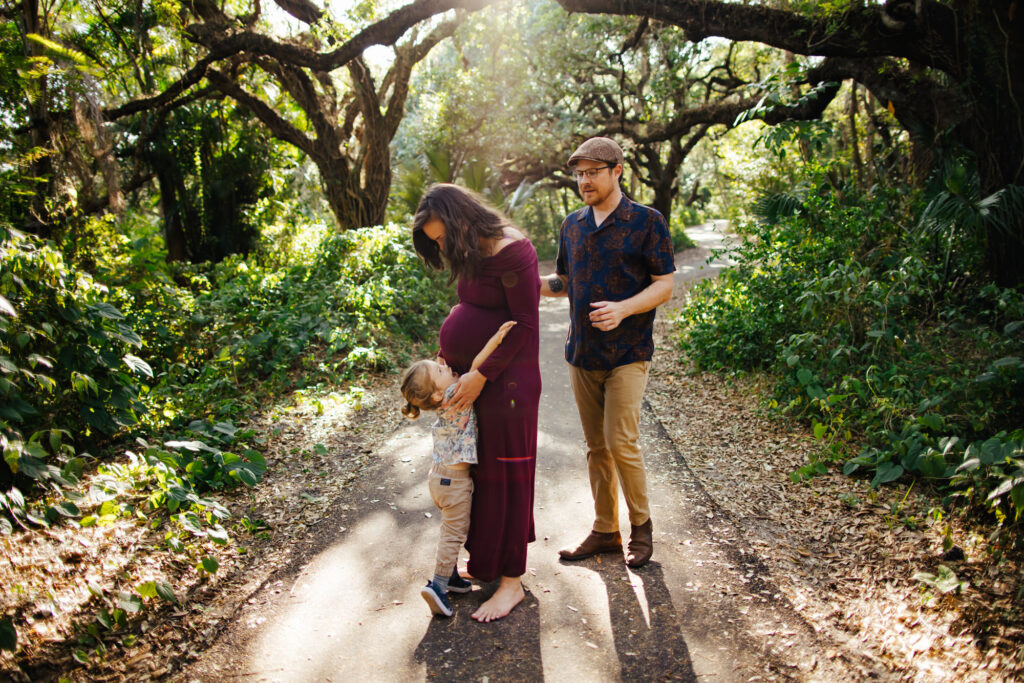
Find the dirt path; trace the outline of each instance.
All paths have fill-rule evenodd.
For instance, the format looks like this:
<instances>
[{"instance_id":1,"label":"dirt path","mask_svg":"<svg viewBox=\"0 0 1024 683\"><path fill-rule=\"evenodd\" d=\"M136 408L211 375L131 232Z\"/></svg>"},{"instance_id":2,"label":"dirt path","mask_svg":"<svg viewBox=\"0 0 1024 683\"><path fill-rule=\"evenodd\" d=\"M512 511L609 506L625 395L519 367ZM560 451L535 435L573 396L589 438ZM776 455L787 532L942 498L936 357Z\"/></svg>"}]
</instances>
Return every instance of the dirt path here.
<instances>
[{"instance_id":1,"label":"dirt path","mask_svg":"<svg viewBox=\"0 0 1024 683\"><path fill-rule=\"evenodd\" d=\"M433 619L417 593L431 567L438 520L424 485L430 454L428 420L403 425L374 452L371 462L316 526L312 552L295 551L302 558L254 592L224 634L183 675L184 680L325 681L372 680L626 680L651 679L737 681L773 679L847 680L869 674L864 663L830 653L780 592L731 519L707 495L648 405L643 410L642 437L649 469L655 536L654 561L635 573L609 556L573 563L560 562L555 551L585 534L592 518L583 442L561 352L568 321L566 300L543 300L541 307L541 357L543 378L535 510L538 539L529 550L526 600L506 619L482 626L468 617L495 587L488 584L455 599L452 619ZM722 265L703 266L707 251L688 250L679 261L679 283L715 273ZM712 230L693 231L704 248L714 246L719 236Z\"/></svg>"}]
</instances>

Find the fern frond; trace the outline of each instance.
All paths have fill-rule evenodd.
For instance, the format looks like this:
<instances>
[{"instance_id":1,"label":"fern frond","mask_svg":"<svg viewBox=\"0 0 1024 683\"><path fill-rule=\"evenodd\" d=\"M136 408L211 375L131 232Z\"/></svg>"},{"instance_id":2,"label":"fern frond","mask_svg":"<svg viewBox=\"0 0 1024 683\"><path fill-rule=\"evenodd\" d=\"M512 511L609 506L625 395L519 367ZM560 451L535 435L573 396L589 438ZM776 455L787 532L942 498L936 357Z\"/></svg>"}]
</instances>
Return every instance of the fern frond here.
<instances>
[{"instance_id":1,"label":"fern frond","mask_svg":"<svg viewBox=\"0 0 1024 683\"><path fill-rule=\"evenodd\" d=\"M753 203L752 211L755 216L762 221L770 224L774 224L785 218L797 215L803 207L804 198L794 193L773 193L759 198Z\"/></svg>"},{"instance_id":2,"label":"fern frond","mask_svg":"<svg viewBox=\"0 0 1024 683\"><path fill-rule=\"evenodd\" d=\"M85 54L72 48L63 45L47 37L30 32L26 37L45 48L51 57L71 63L76 70L95 76L102 76L102 69Z\"/></svg>"}]
</instances>

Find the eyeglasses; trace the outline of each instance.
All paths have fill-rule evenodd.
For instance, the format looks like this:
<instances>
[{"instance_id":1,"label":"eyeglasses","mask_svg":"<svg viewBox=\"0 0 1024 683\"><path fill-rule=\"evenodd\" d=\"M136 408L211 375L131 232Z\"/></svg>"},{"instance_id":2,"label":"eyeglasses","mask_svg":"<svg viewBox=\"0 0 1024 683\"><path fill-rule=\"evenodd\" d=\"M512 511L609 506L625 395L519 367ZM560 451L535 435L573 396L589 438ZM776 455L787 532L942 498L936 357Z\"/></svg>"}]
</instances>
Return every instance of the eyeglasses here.
<instances>
[{"instance_id":1,"label":"eyeglasses","mask_svg":"<svg viewBox=\"0 0 1024 683\"><path fill-rule=\"evenodd\" d=\"M592 180L597 177L599 171L606 169L611 169L615 167L613 164L599 167L582 170L573 171L573 176L577 182L581 182L585 178Z\"/></svg>"}]
</instances>

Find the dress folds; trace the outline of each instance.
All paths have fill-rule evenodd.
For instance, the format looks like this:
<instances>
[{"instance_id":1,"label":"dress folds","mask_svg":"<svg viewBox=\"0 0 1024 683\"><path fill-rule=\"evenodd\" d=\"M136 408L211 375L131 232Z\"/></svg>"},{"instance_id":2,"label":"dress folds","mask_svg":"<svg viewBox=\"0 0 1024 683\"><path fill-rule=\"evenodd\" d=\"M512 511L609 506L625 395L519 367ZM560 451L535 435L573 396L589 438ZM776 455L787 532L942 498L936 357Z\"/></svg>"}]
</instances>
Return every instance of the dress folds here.
<instances>
[{"instance_id":1,"label":"dress folds","mask_svg":"<svg viewBox=\"0 0 1024 683\"><path fill-rule=\"evenodd\" d=\"M457 289L459 303L453 308L440 330L440 353L459 374L467 372L474 357L503 322L513 319L517 323L479 370L488 380L475 403L478 421L478 464L472 469L475 487L467 547L470 556L468 571L482 581L521 576L526 570L527 544L535 539L533 510L539 400L541 392L539 360L539 308L540 289L536 252L528 239L521 239L505 246L496 254L484 259L480 274L472 279L460 279Z\"/></svg>"}]
</instances>

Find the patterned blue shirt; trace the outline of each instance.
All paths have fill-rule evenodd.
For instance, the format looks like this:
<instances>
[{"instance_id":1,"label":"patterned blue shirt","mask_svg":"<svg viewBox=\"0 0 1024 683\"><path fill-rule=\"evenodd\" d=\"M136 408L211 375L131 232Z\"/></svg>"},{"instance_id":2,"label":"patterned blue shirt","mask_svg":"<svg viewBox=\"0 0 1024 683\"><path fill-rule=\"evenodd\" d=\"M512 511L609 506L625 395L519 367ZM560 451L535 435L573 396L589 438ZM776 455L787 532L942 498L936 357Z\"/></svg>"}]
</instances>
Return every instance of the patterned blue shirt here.
<instances>
[{"instance_id":1,"label":"patterned blue shirt","mask_svg":"<svg viewBox=\"0 0 1024 683\"><path fill-rule=\"evenodd\" d=\"M626 300L651 285L653 275L665 275L675 271L672 242L666 221L659 211L632 201L623 196L618 206L599 227L595 225L592 207L585 207L569 215L562 223L555 272L568 276L568 294L570 306L570 326L565 347L565 355L568 363L585 370L607 370L638 361L649 361L653 354L653 325L655 310L628 317L615 329L607 332L599 330L589 322L590 302Z\"/></svg>"}]
</instances>

